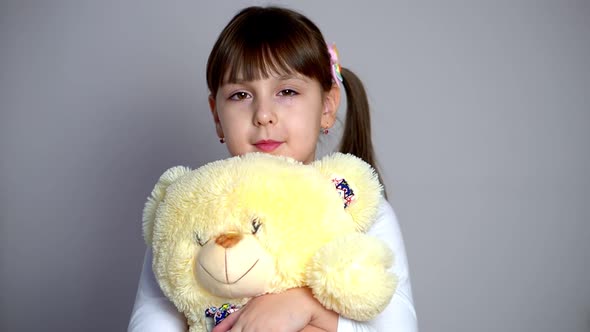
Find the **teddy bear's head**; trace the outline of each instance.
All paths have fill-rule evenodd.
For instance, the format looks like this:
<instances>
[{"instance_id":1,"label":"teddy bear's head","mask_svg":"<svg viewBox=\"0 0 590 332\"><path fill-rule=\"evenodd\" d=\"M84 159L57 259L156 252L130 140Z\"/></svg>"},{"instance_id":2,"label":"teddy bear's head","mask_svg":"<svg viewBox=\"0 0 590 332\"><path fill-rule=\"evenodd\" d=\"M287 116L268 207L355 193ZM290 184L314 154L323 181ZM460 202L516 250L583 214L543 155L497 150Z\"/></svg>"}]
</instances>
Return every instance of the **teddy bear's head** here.
<instances>
[{"instance_id":1,"label":"teddy bear's head","mask_svg":"<svg viewBox=\"0 0 590 332\"><path fill-rule=\"evenodd\" d=\"M254 153L210 163L195 170L184 167L171 168L161 176L144 209L144 236L153 253L153 270L162 290L187 317L190 324L199 322L204 308L229 302L242 304L252 296L308 285L310 263L324 245L349 234L362 233L369 227L377 212L382 189L375 172L370 166L352 155L334 154L308 165L287 158L258 153Z\"/></svg>"}]
</instances>

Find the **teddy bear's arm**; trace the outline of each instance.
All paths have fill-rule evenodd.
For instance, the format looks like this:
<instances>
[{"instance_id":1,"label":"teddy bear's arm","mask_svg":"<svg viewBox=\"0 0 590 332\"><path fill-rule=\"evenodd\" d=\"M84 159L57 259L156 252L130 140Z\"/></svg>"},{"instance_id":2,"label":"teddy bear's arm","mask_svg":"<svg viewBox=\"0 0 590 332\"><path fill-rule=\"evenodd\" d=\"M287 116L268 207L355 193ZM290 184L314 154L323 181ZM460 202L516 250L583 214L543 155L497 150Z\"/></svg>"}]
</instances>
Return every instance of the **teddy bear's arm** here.
<instances>
[{"instance_id":1,"label":"teddy bear's arm","mask_svg":"<svg viewBox=\"0 0 590 332\"><path fill-rule=\"evenodd\" d=\"M364 234L352 234L328 243L316 253L307 272L308 284L318 301L327 308L333 310L343 316L352 319L362 321L370 320L376 316L387 306L393 295L397 286L397 277L387 270L393 264L393 253L384 243L377 239Z\"/></svg>"}]
</instances>

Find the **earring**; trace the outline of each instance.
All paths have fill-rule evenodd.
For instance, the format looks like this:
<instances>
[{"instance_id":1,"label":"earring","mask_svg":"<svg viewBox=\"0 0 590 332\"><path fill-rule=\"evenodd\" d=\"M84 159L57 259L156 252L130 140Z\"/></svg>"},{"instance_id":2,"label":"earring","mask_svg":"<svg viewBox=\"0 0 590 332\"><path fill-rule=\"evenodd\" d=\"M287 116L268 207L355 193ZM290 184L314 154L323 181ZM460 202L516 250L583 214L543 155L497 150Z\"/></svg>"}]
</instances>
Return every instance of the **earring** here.
<instances>
[{"instance_id":1,"label":"earring","mask_svg":"<svg viewBox=\"0 0 590 332\"><path fill-rule=\"evenodd\" d=\"M329 133L329 129L327 128L321 128L321 131L319 131L325 135L327 135Z\"/></svg>"},{"instance_id":2,"label":"earring","mask_svg":"<svg viewBox=\"0 0 590 332\"><path fill-rule=\"evenodd\" d=\"M225 142L225 140L223 137L219 139L219 142L222 144L226 143Z\"/></svg>"}]
</instances>

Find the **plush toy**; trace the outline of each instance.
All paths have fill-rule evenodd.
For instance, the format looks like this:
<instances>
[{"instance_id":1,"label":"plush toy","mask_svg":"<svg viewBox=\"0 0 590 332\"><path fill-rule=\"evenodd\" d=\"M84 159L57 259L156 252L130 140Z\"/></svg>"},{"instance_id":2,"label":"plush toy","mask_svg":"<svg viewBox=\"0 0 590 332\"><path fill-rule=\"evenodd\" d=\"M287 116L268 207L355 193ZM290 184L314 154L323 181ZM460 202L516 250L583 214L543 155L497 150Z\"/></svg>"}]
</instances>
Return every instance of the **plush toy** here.
<instances>
[{"instance_id":1,"label":"plush toy","mask_svg":"<svg viewBox=\"0 0 590 332\"><path fill-rule=\"evenodd\" d=\"M322 305L346 317L356 320L368 320L376 316L389 302L397 286L397 277L388 271L393 261L393 254L383 242L364 234L375 218L382 195L382 188L374 171L369 165L357 157L336 153L307 165L289 158L259 153L253 153L209 163L195 170L180 166L169 169L161 176L146 204L143 217L144 238L153 251L153 271L163 292L187 318L191 331L202 331L211 327L206 316L226 315L257 295L280 292L290 288L308 286Z\"/></svg>"}]
</instances>

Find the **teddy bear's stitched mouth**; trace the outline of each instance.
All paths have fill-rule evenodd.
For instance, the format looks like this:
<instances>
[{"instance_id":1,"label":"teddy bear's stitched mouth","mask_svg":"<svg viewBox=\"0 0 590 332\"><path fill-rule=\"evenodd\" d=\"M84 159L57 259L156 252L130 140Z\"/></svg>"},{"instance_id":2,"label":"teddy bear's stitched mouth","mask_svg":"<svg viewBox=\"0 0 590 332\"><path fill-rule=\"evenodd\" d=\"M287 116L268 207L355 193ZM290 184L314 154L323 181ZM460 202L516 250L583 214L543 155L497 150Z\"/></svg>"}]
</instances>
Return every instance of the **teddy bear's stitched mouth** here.
<instances>
[{"instance_id":1,"label":"teddy bear's stitched mouth","mask_svg":"<svg viewBox=\"0 0 590 332\"><path fill-rule=\"evenodd\" d=\"M214 276L199 262L199 264L204 271L213 279L219 283L224 284L230 285L238 283L241 279L242 279L256 266L260 259L257 259L249 269L247 269L245 273L236 280L233 282L228 282L227 269L226 270L226 277L227 283L226 281L222 281L218 279Z\"/></svg>"}]
</instances>

